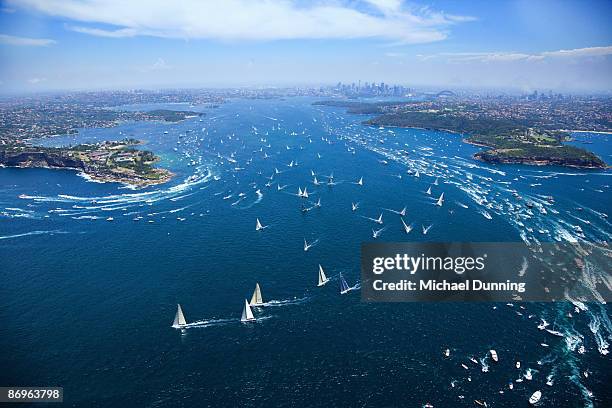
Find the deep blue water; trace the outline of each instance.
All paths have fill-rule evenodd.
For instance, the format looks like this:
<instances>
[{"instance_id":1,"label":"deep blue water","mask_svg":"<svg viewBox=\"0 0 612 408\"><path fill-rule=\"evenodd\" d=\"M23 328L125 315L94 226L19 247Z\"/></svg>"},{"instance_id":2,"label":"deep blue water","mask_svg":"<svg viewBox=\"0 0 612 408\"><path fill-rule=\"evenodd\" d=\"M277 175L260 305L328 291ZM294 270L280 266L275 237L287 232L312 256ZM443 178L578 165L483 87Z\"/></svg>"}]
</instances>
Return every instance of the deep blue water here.
<instances>
[{"instance_id":1,"label":"deep blue water","mask_svg":"<svg viewBox=\"0 0 612 408\"><path fill-rule=\"evenodd\" d=\"M204 109L206 116L177 123L127 123L112 129L84 129L78 136L55 138L44 143L57 145L129 137L142 139L177 176L168 184L135 191L117 185L90 182L71 171L35 169L0 169L0 367L1 385L62 385L67 406L421 406L428 402L437 407L473 407L475 399L500 407L525 406L533 390L543 390L542 406L609 406L610 356L605 354L612 331L609 308L592 304L587 312L575 313L573 304L369 304L360 302L358 289L340 297L336 277L341 271L351 286L359 280L359 244L372 240L373 219L384 213L385 226L380 241L513 241L544 242L572 238L576 224L583 229L585 241L610 241L610 171L485 165L470 158L479 148L461 143L461 135L413 129L376 129L360 124L367 117L346 114L343 109L312 106L310 98L282 100L233 100L215 109ZM280 301L279 306L256 309L257 323L239 323L244 298L249 298L257 281L262 285L264 300ZM610 163L611 147L606 135L579 135L594 142L588 147ZM183 335L170 327L179 302L189 322L201 322ZM546 214L515 209L513 192L549 208ZM558 338L536 328L543 317L567 336ZM320 289L316 285L318 263L335 280ZM406 236L396 213L404 207L414 230ZM484 359L490 347L497 350L501 361L474 364L469 358ZM336 185L313 186L311 169L324 184L333 173ZM311 192L309 203L295 195L299 186ZM531 381L516 382L528 368L536 370ZM445 207L431 205L442 191L445 195ZM320 198L322 207L300 212L303 203L309 207ZM256 217L269 228L255 232ZM303 240L319 243L304 253ZM360 202L357 212L351 211L351 202ZM554 205L547 204L546 195L555 197ZM441 353L450 347L450 359ZM550 374L554 385L545 385ZM431 224L426 236L420 231ZM364 186L355 184L363 176Z\"/></svg>"}]
</instances>

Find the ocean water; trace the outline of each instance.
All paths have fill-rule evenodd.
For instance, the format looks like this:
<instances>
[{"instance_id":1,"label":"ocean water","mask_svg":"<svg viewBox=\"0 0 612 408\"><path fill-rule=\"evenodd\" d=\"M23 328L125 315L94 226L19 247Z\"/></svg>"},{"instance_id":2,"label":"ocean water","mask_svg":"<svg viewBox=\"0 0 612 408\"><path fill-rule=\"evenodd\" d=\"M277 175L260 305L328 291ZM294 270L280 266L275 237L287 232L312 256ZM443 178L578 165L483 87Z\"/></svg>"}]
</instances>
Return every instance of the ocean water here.
<instances>
[{"instance_id":1,"label":"ocean water","mask_svg":"<svg viewBox=\"0 0 612 408\"><path fill-rule=\"evenodd\" d=\"M161 164L177 174L169 184L135 191L115 183L93 183L72 170L0 169L0 367L1 385L63 386L67 406L309 406L418 407L428 403L438 407L473 407L475 399L497 407L525 406L533 391L542 390L542 406L569 407L610 406L610 357L607 351L612 333L609 307L591 303L582 311L570 302L559 304L362 304L358 289L341 296L337 287L339 273L358 288L360 243L373 240L372 230L382 227L369 219L383 214L381 241L525 241L530 243L572 240L610 242L610 171L520 166L490 166L470 158L479 148L461 143L461 135L427 130L366 127L360 123L368 117L348 114L341 108L313 106L310 98L292 98L284 100L232 100L218 108L190 107L207 115L177 123L127 123L112 129L85 129L78 135L45 140L51 146L135 136L163 158ZM269 306L255 309L256 323L239 323L244 299L250 297L257 281ZM606 135L581 134L578 141L591 141L587 147L611 163L612 148ZM192 326L182 334L170 327L179 302ZM538 204L531 214L516 206L513 192ZM333 280L322 288L315 287L319 263ZM562 339L536 327L543 319L566 335ZM609 276L609 265L594 265L589 273L599 278ZM397 212L406 207L405 221L415 228L406 236ZM496 349L501 361L494 363L487 357L489 348ZM309 200L297 197L298 187L309 189ZM443 191L445 206L432 205ZM257 217L268 228L255 232ZM527 369L533 370L533 380L523 379ZM317 243L305 253L304 241ZM582 228L585 237L576 237L576 225ZM312 171L323 185L314 186ZM422 227L432 226L425 236Z\"/></svg>"}]
</instances>

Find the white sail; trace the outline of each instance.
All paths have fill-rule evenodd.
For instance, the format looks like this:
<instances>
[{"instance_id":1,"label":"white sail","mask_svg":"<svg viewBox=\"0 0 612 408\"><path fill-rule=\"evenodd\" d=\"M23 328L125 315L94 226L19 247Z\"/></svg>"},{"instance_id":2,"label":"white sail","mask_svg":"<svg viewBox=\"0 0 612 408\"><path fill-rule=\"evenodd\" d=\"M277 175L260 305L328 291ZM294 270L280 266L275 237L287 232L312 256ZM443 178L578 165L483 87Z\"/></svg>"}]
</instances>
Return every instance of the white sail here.
<instances>
[{"instance_id":1,"label":"white sail","mask_svg":"<svg viewBox=\"0 0 612 408\"><path fill-rule=\"evenodd\" d=\"M248 301L245 298L245 305L242 313L241 322L251 321L255 320L255 318L249 305Z\"/></svg>"},{"instance_id":2,"label":"white sail","mask_svg":"<svg viewBox=\"0 0 612 408\"><path fill-rule=\"evenodd\" d=\"M399 215L403 216L401 217L405 216L406 212L406 209L408 208L404 207L399 213Z\"/></svg>"},{"instance_id":3,"label":"white sail","mask_svg":"<svg viewBox=\"0 0 612 408\"><path fill-rule=\"evenodd\" d=\"M407 234L411 232L412 228L412 226L408 226L404 221L403 218L400 218L406 233Z\"/></svg>"},{"instance_id":4,"label":"white sail","mask_svg":"<svg viewBox=\"0 0 612 408\"><path fill-rule=\"evenodd\" d=\"M362 186L363 184L363 177L361 177L357 183L358 185Z\"/></svg>"},{"instance_id":5,"label":"white sail","mask_svg":"<svg viewBox=\"0 0 612 408\"><path fill-rule=\"evenodd\" d=\"M180 304L178 304L177 313L176 313L172 327L175 328L179 328L187 324L183 313Z\"/></svg>"},{"instance_id":6,"label":"white sail","mask_svg":"<svg viewBox=\"0 0 612 408\"><path fill-rule=\"evenodd\" d=\"M263 301L260 287L259 283L256 283L256 286L250 302L250 306L259 306L263 305Z\"/></svg>"},{"instance_id":7,"label":"white sail","mask_svg":"<svg viewBox=\"0 0 612 408\"><path fill-rule=\"evenodd\" d=\"M260 222L260 221L257 217L256 222L256 231L258 231L264 228Z\"/></svg>"},{"instance_id":8,"label":"white sail","mask_svg":"<svg viewBox=\"0 0 612 408\"><path fill-rule=\"evenodd\" d=\"M325 285L329 280L326 276L323 269L321 265L319 263L318 285L319 287Z\"/></svg>"},{"instance_id":9,"label":"white sail","mask_svg":"<svg viewBox=\"0 0 612 408\"><path fill-rule=\"evenodd\" d=\"M298 187L298 195L299 197L303 197L304 195L304 194L301 189L301 187Z\"/></svg>"},{"instance_id":10,"label":"white sail","mask_svg":"<svg viewBox=\"0 0 612 408\"><path fill-rule=\"evenodd\" d=\"M427 189L426 194L431 195L431 186L429 186L428 191Z\"/></svg>"},{"instance_id":11,"label":"white sail","mask_svg":"<svg viewBox=\"0 0 612 408\"><path fill-rule=\"evenodd\" d=\"M306 186L302 194L302 197L307 198L309 197L307 190L307 188Z\"/></svg>"},{"instance_id":12,"label":"white sail","mask_svg":"<svg viewBox=\"0 0 612 408\"><path fill-rule=\"evenodd\" d=\"M444 201L444 193L442 193L436 203L437 206L442 206Z\"/></svg>"}]
</instances>

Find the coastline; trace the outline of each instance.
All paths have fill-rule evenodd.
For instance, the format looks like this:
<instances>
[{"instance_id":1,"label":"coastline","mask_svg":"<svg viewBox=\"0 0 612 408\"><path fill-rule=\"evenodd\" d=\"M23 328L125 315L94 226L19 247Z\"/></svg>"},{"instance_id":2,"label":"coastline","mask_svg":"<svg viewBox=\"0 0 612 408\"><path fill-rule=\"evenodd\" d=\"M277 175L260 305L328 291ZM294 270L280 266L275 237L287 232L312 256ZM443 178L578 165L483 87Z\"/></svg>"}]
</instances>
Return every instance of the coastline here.
<instances>
[{"instance_id":1,"label":"coastline","mask_svg":"<svg viewBox=\"0 0 612 408\"><path fill-rule=\"evenodd\" d=\"M109 183L118 183L130 188L134 188L138 189L167 183L176 175L167 169L155 169L156 172L163 173L163 177L159 179L139 179L117 177L109 174L99 174L88 172L85 169L76 167L39 165L35 166L27 165L23 165L11 166L0 163L0 168L29 169L65 170L75 171L81 177L88 181L102 184Z\"/></svg>"}]
</instances>

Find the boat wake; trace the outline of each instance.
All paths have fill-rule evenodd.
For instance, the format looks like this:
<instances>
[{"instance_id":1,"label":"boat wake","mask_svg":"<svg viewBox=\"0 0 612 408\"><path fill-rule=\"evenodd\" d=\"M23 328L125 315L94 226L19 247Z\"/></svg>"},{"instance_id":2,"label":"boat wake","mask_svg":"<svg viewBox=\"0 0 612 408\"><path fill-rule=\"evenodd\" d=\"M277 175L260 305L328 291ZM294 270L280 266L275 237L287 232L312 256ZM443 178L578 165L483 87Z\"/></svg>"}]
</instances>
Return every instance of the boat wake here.
<instances>
[{"instance_id":1,"label":"boat wake","mask_svg":"<svg viewBox=\"0 0 612 408\"><path fill-rule=\"evenodd\" d=\"M69 234L69 232L60 230L53 230L49 231L43 230L38 230L29 232L25 233L17 234L10 235L0 236L0 240L17 238L30 236L41 235L46 235L65 234Z\"/></svg>"},{"instance_id":2,"label":"boat wake","mask_svg":"<svg viewBox=\"0 0 612 408\"><path fill-rule=\"evenodd\" d=\"M299 305L303 304L307 302L311 299L311 297L305 296L306 297L283 300L271 300L267 302L265 302L261 305L259 306L266 307L278 307L294 305Z\"/></svg>"}]
</instances>

